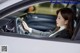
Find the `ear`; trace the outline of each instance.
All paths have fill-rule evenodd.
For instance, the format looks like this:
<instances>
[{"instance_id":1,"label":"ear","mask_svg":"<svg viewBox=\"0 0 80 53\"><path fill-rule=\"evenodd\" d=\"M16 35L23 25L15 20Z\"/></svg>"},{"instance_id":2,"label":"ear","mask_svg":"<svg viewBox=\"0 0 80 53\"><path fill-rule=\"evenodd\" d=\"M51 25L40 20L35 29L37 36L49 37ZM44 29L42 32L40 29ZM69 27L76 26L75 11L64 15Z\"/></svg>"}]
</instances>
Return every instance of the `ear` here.
<instances>
[{"instance_id":1,"label":"ear","mask_svg":"<svg viewBox=\"0 0 80 53\"><path fill-rule=\"evenodd\" d=\"M68 20L65 20L65 24L68 24Z\"/></svg>"}]
</instances>

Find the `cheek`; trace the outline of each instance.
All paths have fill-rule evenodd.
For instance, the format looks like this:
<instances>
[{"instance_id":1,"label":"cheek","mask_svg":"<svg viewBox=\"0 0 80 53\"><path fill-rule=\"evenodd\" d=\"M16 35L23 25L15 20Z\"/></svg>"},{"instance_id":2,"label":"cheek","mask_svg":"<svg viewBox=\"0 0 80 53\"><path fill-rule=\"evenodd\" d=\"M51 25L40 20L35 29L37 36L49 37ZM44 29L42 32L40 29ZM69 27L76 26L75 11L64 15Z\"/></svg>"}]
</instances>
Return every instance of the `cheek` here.
<instances>
[{"instance_id":1,"label":"cheek","mask_svg":"<svg viewBox=\"0 0 80 53\"><path fill-rule=\"evenodd\" d=\"M58 21L57 24L57 26L61 26L65 24L64 23L63 21Z\"/></svg>"},{"instance_id":2,"label":"cheek","mask_svg":"<svg viewBox=\"0 0 80 53\"><path fill-rule=\"evenodd\" d=\"M56 19L56 23L60 22L59 21L59 19Z\"/></svg>"},{"instance_id":3,"label":"cheek","mask_svg":"<svg viewBox=\"0 0 80 53\"><path fill-rule=\"evenodd\" d=\"M61 21L59 22L61 26L64 25L65 25L65 21Z\"/></svg>"}]
</instances>

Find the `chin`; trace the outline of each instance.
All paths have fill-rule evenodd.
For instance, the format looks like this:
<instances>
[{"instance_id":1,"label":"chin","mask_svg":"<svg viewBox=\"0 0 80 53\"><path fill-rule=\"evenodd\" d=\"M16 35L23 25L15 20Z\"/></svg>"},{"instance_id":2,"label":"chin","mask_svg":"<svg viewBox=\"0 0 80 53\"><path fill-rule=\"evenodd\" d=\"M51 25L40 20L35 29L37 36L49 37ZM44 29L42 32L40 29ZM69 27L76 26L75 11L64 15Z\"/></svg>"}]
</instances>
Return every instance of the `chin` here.
<instances>
[{"instance_id":1,"label":"chin","mask_svg":"<svg viewBox=\"0 0 80 53\"><path fill-rule=\"evenodd\" d=\"M58 24L57 27L60 27Z\"/></svg>"},{"instance_id":2,"label":"chin","mask_svg":"<svg viewBox=\"0 0 80 53\"><path fill-rule=\"evenodd\" d=\"M59 27L59 25L55 25L58 27Z\"/></svg>"}]
</instances>

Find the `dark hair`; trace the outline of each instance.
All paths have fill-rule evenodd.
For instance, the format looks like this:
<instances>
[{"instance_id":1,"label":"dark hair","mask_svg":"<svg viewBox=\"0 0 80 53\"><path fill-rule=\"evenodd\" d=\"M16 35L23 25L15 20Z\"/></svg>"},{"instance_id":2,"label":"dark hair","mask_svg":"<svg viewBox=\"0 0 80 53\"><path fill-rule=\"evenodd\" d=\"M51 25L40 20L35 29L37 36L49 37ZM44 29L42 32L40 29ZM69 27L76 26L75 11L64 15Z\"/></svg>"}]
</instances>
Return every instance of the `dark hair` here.
<instances>
[{"instance_id":1,"label":"dark hair","mask_svg":"<svg viewBox=\"0 0 80 53\"><path fill-rule=\"evenodd\" d=\"M24 12L24 13L28 13L29 12L29 8L27 8ZM31 6L34 8L33 11L37 10L36 9L36 7L35 6Z\"/></svg>"},{"instance_id":2,"label":"dark hair","mask_svg":"<svg viewBox=\"0 0 80 53\"><path fill-rule=\"evenodd\" d=\"M74 21L75 15L73 11L71 10L73 9L67 8L64 8L60 9L56 12L58 16L59 11L61 13L62 17L66 20L68 20L67 28L65 28L69 31L70 35L73 35L74 29Z\"/></svg>"}]
</instances>

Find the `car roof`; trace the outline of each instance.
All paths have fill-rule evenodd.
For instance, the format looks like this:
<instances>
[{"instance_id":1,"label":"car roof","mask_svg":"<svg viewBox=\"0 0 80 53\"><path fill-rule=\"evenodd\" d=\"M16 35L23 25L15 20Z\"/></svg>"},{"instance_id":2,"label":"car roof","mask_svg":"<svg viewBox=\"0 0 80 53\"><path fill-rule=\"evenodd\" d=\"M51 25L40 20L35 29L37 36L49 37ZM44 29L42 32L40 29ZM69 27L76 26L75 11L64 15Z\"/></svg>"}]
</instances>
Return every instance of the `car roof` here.
<instances>
[{"instance_id":1,"label":"car roof","mask_svg":"<svg viewBox=\"0 0 80 53\"><path fill-rule=\"evenodd\" d=\"M16 1L12 0L0 0L0 10L1 10L9 6L19 2L23 0L14 0ZM3 6L4 6L4 7L3 8Z\"/></svg>"}]
</instances>

